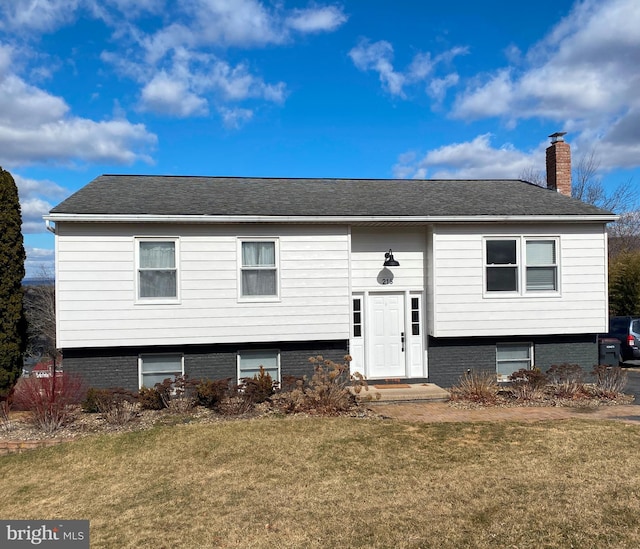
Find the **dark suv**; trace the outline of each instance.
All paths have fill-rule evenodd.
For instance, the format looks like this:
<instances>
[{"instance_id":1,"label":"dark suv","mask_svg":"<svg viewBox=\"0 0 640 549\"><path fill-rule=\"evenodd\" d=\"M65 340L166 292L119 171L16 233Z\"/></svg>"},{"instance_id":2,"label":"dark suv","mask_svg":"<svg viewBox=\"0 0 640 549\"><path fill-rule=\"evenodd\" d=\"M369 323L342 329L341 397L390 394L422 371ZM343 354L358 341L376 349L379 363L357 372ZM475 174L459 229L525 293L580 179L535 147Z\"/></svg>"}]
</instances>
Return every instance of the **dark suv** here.
<instances>
[{"instance_id":1,"label":"dark suv","mask_svg":"<svg viewBox=\"0 0 640 549\"><path fill-rule=\"evenodd\" d=\"M620 340L620 361L633 360L640 360L640 317L622 316L624 317L610 317L608 337L616 338Z\"/></svg>"}]
</instances>

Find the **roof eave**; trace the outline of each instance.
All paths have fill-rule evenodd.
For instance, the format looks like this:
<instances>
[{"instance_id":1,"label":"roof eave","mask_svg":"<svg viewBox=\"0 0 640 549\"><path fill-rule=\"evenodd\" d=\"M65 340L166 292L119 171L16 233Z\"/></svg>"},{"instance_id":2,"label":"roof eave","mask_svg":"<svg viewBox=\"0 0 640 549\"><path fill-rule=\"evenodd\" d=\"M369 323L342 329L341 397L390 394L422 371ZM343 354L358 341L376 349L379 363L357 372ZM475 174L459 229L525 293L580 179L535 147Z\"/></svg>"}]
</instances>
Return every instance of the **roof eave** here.
<instances>
[{"instance_id":1,"label":"roof eave","mask_svg":"<svg viewBox=\"0 0 640 549\"><path fill-rule=\"evenodd\" d=\"M504 215L450 216L299 216L292 215L282 216L248 215L167 215L145 214L93 214L51 213L42 217L49 222L115 223L174 223L189 224L193 223L216 224L247 223L303 223L326 224L383 223L480 223L521 222L546 222L581 223L588 222L605 223L617 221L620 217L613 214L581 215Z\"/></svg>"}]
</instances>

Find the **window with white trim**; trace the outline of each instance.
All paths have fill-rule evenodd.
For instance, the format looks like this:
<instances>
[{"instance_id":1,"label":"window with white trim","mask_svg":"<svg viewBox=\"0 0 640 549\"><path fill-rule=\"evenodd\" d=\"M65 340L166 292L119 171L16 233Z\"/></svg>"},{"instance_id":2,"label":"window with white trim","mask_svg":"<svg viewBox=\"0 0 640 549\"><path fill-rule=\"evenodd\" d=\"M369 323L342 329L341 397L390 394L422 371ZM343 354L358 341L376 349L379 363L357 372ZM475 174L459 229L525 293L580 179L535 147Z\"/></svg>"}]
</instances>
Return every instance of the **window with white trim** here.
<instances>
[{"instance_id":1,"label":"window with white trim","mask_svg":"<svg viewBox=\"0 0 640 549\"><path fill-rule=\"evenodd\" d=\"M178 295L177 243L177 239L137 239L137 295L139 300L177 299Z\"/></svg>"},{"instance_id":2,"label":"window with white trim","mask_svg":"<svg viewBox=\"0 0 640 549\"><path fill-rule=\"evenodd\" d=\"M156 355L141 355L139 358L139 387L153 388L156 383L162 383L165 379L169 378L173 379L177 376L183 375L184 369L183 356L180 354L160 354Z\"/></svg>"},{"instance_id":3,"label":"window with white trim","mask_svg":"<svg viewBox=\"0 0 640 549\"><path fill-rule=\"evenodd\" d=\"M261 365L266 372L270 375L273 381L279 383L280 381L280 354L278 350L244 350L238 352L237 358L238 376L238 382L245 378L252 378L259 374Z\"/></svg>"},{"instance_id":4,"label":"window with white trim","mask_svg":"<svg viewBox=\"0 0 640 549\"><path fill-rule=\"evenodd\" d=\"M501 295L518 294L535 294L557 292L559 288L558 279L559 264L558 257L558 238L511 237L513 238L486 238L485 243L485 289L487 294Z\"/></svg>"},{"instance_id":5,"label":"window with white trim","mask_svg":"<svg viewBox=\"0 0 640 549\"><path fill-rule=\"evenodd\" d=\"M496 346L496 368L497 376L499 381L507 381L509 376L513 373L521 369L531 369L533 366L533 345L530 343L498 343Z\"/></svg>"},{"instance_id":6,"label":"window with white trim","mask_svg":"<svg viewBox=\"0 0 640 549\"><path fill-rule=\"evenodd\" d=\"M241 241L240 294L242 298L265 297L278 297L277 240L247 240Z\"/></svg>"},{"instance_id":7,"label":"window with white trim","mask_svg":"<svg viewBox=\"0 0 640 549\"><path fill-rule=\"evenodd\" d=\"M362 337L362 298L358 297L353 299L353 337L358 338Z\"/></svg>"},{"instance_id":8,"label":"window with white trim","mask_svg":"<svg viewBox=\"0 0 640 549\"><path fill-rule=\"evenodd\" d=\"M488 292L518 292L518 260L517 239L509 239L493 240L486 240L486 288Z\"/></svg>"},{"instance_id":9,"label":"window with white trim","mask_svg":"<svg viewBox=\"0 0 640 549\"><path fill-rule=\"evenodd\" d=\"M526 248L526 291L553 291L557 290L557 264L556 241L552 239L546 240L537 240L527 239L525 244Z\"/></svg>"}]
</instances>

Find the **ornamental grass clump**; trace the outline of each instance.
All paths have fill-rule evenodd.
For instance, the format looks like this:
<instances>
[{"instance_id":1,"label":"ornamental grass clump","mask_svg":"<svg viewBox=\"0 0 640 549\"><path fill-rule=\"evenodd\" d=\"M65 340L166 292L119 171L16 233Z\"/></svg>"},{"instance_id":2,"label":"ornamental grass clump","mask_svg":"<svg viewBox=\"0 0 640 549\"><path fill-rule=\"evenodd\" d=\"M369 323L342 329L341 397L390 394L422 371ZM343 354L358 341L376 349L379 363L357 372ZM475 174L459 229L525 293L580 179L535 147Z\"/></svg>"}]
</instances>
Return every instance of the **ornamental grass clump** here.
<instances>
[{"instance_id":1,"label":"ornamental grass clump","mask_svg":"<svg viewBox=\"0 0 640 549\"><path fill-rule=\"evenodd\" d=\"M452 401L466 401L481 404L495 404L497 400L499 388L497 381L497 377L495 373L482 370L479 371L471 369L461 376L457 384L451 387L450 393Z\"/></svg>"},{"instance_id":2,"label":"ornamental grass clump","mask_svg":"<svg viewBox=\"0 0 640 549\"><path fill-rule=\"evenodd\" d=\"M623 392L627 382L627 372L618 366L596 365L591 373L595 380L594 385L596 396L607 399L614 399L620 396Z\"/></svg>"},{"instance_id":3,"label":"ornamental grass clump","mask_svg":"<svg viewBox=\"0 0 640 549\"><path fill-rule=\"evenodd\" d=\"M583 398L588 394L584 382L584 373L581 367L577 364L563 363L559 365L553 365L546 373L548 377L551 387L554 396L561 399L568 399L573 400Z\"/></svg>"}]
</instances>

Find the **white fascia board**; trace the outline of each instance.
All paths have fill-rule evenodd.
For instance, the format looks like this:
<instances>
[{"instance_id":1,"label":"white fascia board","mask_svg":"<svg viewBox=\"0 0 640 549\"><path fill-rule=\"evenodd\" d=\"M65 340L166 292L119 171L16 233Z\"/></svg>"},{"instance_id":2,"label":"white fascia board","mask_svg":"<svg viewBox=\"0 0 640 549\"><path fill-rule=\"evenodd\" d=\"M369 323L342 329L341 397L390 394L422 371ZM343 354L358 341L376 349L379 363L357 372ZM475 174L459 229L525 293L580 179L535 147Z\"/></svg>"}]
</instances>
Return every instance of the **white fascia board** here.
<instances>
[{"instance_id":1,"label":"white fascia board","mask_svg":"<svg viewBox=\"0 0 640 549\"><path fill-rule=\"evenodd\" d=\"M67 214L54 213L43 216L44 220L50 222L67 222L146 223L294 223L323 223L327 224L346 223L354 224L361 223L490 223L517 222L599 222L606 223L615 221L620 217L616 215L564 215L556 216L552 215L536 216L476 216L271 216L249 215L216 216L202 215L151 215L143 214L137 215L125 214L121 215L107 214Z\"/></svg>"}]
</instances>

